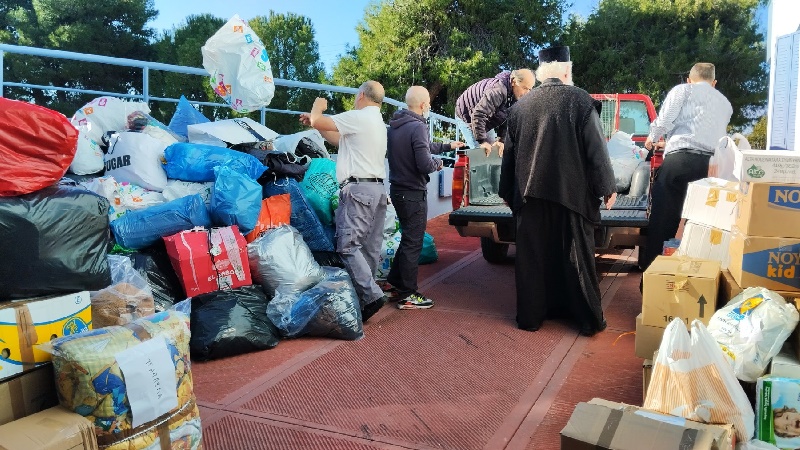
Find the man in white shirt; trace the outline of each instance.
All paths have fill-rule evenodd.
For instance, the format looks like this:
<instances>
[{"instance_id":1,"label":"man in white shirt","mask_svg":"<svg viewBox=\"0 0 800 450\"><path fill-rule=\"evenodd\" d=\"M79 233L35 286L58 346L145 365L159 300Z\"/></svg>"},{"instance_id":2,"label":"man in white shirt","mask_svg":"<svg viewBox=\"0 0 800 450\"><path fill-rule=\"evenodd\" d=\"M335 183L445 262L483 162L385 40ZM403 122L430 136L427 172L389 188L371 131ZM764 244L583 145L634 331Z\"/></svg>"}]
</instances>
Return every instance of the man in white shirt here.
<instances>
[{"instance_id":1,"label":"man in white shirt","mask_svg":"<svg viewBox=\"0 0 800 450\"><path fill-rule=\"evenodd\" d=\"M656 173L652 188L652 206L649 220L647 246L644 253L640 258L640 266L646 269L655 258L662 253L664 242L675 236L680 224L682 208L689 183L707 177L710 156L714 154L718 141L726 135L727 127L733 112L731 104L723 94L716 90L715 67L710 63L697 63L691 69L687 83L676 86L667 94L658 116L653 122L645 146L649 150L662 143L654 144L665 136L664 161Z\"/></svg>"},{"instance_id":2,"label":"man in white shirt","mask_svg":"<svg viewBox=\"0 0 800 450\"><path fill-rule=\"evenodd\" d=\"M384 88L377 81L367 81L361 85L355 99L354 109L332 116L324 116L323 112L327 109L327 99L316 98L310 113L301 114L300 122L317 129L330 144L339 147L336 175L341 188L338 208L335 214L337 250L341 255L359 298L362 310L362 319L364 323L388 301L373 278L380 256L387 203L387 196L383 181L386 176L384 163L387 149L387 131L380 110L384 95Z\"/></svg>"}]
</instances>

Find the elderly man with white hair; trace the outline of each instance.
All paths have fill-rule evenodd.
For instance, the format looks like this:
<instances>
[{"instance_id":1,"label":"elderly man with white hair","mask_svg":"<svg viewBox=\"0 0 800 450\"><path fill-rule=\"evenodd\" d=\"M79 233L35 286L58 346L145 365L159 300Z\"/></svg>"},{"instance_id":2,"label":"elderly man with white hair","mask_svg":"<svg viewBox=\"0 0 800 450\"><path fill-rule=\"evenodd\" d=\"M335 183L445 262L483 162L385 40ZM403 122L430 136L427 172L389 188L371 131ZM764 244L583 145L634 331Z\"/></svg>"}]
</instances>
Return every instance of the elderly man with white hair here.
<instances>
[{"instance_id":1,"label":"elderly man with white hair","mask_svg":"<svg viewBox=\"0 0 800 450\"><path fill-rule=\"evenodd\" d=\"M505 149L502 165L500 194L512 207L517 222L516 239L516 255L517 327L529 331L537 331L547 318L569 317L575 321L581 334L590 336L607 328L600 302L601 298L595 264L594 225L600 221L601 198L609 205L615 192L615 180L598 113L600 104L584 90L573 86L569 47L552 47L539 52L540 65L535 74L542 84L520 99L512 109L508 119Z\"/></svg>"}]
</instances>

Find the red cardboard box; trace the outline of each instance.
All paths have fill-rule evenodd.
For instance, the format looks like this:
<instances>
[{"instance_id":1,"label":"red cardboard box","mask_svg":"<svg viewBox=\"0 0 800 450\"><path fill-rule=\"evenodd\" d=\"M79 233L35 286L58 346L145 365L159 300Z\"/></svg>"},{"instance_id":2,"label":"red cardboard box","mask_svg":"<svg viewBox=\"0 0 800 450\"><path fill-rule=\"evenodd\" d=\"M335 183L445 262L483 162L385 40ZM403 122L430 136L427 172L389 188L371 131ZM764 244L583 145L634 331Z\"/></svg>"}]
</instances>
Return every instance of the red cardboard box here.
<instances>
[{"instance_id":1,"label":"red cardboard box","mask_svg":"<svg viewBox=\"0 0 800 450\"><path fill-rule=\"evenodd\" d=\"M181 232L164 238L168 255L187 296L192 297L202 294L219 290L233 289L252 284L245 239L237 227L222 227L209 230L199 229Z\"/></svg>"}]
</instances>

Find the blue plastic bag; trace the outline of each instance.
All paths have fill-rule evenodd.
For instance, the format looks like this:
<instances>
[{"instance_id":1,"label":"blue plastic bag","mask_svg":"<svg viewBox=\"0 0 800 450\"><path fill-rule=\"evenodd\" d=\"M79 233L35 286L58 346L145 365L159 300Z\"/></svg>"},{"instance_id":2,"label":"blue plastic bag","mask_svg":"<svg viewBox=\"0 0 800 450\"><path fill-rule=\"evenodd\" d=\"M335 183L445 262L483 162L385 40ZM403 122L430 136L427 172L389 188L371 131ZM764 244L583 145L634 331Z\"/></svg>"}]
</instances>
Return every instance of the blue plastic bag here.
<instances>
[{"instance_id":1,"label":"blue plastic bag","mask_svg":"<svg viewBox=\"0 0 800 450\"><path fill-rule=\"evenodd\" d=\"M214 168L225 165L238 172L246 175L256 181L267 168L258 159L251 155L222 147L192 143L175 143L165 149L166 164L165 169L169 179L197 182L208 182L215 181Z\"/></svg>"},{"instance_id":2,"label":"blue plastic bag","mask_svg":"<svg viewBox=\"0 0 800 450\"><path fill-rule=\"evenodd\" d=\"M196 194L142 210L130 211L111 223L110 227L118 243L124 247L132 249L139 249L147 247L155 243L163 237L172 235L181 231L188 230L196 226L210 227L211 220L206 206L200 194Z\"/></svg>"},{"instance_id":3,"label":"blue plastic bag","mask_svg":"<svg viewBox=\"0 0 800 450\"><path fill-rule=\"evenodd\" d=\"M261 187L256 181L226 165L215 168L216 180L212 191L211 206L211 216L215 225L220 226L238 225L241 234L246 234L253 230L257 223L261 208L262 192Z\"/></svg>"},{"instance_id":4,"label":"blue plastic bag","mask_svg":"<svg viewBox=\"0 0 800 450\"><path fill-rule=\"evenodd\" d=\"M338 200L339 188L336 177L336 164L333 160L326 158L313 158L300 185L307 200L318 216L323 225L332 225L334 221L333 213L338 206Z\"/></svg>"},{"instance_id":5,"label":"blue plastic bag","mask_svg":"<svg viewBox=\"0 0 800 450\"><path fill-rule=\"evenodd\" d=\"M173 132L185 138L188 138L188 125L191 125L210 122L203 114L192 106L186 98L182 95L179 100L176 110L169 123L168 128Z\"/></svg>"},{"instance_id":6,"label":"blue plastic bag","mask_svg":"<svg viewBox=\"0 0 800 450\"><path fill-rule=\"evenodd\" d=\"M290 194L291 202L291 213L290 224L300 232L305 242L312 251L335 251L333 240L333 227L323 225L303 194L298 182L290 178L283 178L263 185L263 198L281 194Z\"/></svg>"}]
</instances>

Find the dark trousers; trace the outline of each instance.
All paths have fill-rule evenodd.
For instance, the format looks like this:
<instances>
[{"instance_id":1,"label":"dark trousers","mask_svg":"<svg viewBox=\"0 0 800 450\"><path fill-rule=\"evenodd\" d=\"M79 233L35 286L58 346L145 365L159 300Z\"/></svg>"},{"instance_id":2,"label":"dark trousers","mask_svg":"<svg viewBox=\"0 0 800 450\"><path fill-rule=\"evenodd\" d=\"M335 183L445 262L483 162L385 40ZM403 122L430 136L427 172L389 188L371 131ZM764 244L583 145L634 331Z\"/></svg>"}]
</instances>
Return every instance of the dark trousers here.
<instances>
[{"instance_id":1,"label":"dark trousers","mask_svg":"<svg viewBox=\"0 0 800 450\"><path fill-rule=\"evenodd\" d=\"M656 173L652 188L652 207L649 219L647 245L644 257L640 257L640 266L645 270L656 257L662 253L664 242L675 237L680 224L682 209L688 188L688 183L708 177L709 155L705 155L677 150L668 154Z\"/></svg>"},{"instance_id":2,"label":"dark trousers","mask_svg":"<svg viewBox=\"0 0 800 450\"><path fill-rule=\"evenodd\" d=\"M599 330L604 327L598 276L596 272L594 246L594 225L589 220L557 203L528 197L517 215L515 272L517 301L517 323L520 328L527 329L538 328L546 318L571 318L580 328L588 331Z\"/></svg>"},{"instance_id":3,"label":"dark trousers","mask_svg":"<svg viewBox=\"0 0 800 450\"><path fill-rule=\"evenodd\" d=\"M419 259L422 249L427 220L427 191L409 191L391 190L390 196L398 217L402 231L400 245L394 257L387 280L403 296L416 292L418 287L418 273Z\"/></svg>"}]
</instances>

